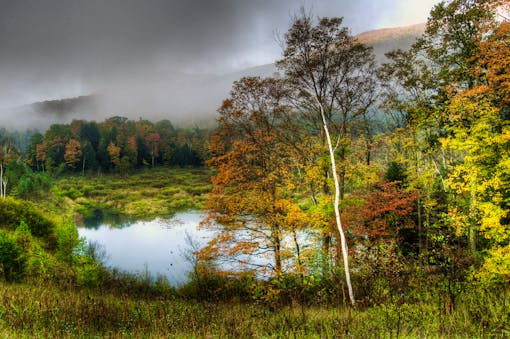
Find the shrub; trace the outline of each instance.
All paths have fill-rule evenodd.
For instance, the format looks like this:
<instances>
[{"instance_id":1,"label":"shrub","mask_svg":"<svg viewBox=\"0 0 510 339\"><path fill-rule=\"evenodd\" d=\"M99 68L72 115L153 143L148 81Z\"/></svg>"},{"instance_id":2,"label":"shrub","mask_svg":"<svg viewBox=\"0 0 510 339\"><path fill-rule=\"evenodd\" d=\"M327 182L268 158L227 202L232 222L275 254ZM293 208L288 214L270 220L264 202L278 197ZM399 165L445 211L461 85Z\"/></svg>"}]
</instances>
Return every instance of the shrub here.
<instances>
[{"instance_id":1,"label":"shrub","mask_svg":"<svg viewBox=\"0 0 510 339\"><path fill-rule=\"evenodd\" d=\"M13 160L8 164L6 174L9 184L12 189L11 194L19 198L32 199L42 197L44 193L49 190L51 183L50 177L45 173L34 173L31 168L27 166L24 162L17 160Z\"/></svg>"},{"instance_id":2,"label":"shrub","mask_svg":"<svg viewBox=\"0 0 510 339\"><path fill-rule=\"evenodd\" d=\"M6 282L18 281L21 279L24 273L26 260L23 254L23 249L17 245L15 237L3 230L0 230L0 274Z\"/></svg>"},{"instance_id":3,"label":"shrub","mask_svg":"<svg viewBox=\"0 0 510 339\"><path fill-rule=\"evenodd\" d=\"M31 234L37 237L47 238L52 234L54 226L52 222L42 215L31 203L10 198L0 201L0 227L10 230L15 230L22 222L26 223Z\"/></svg>"},{"instance_id":4,"label":"shrub","mask_svg":"<svg viewBox=\"0 0 510 339\"><path fill-rule=\"evenodd\" d=\"M84 287L95 288L100 284L101 280L102 267L100 263L95 260L91 254L90 245L86 243L84 239L80 239L76 245L73 249L72 256L74 267L76 271L76 275L77 281L79 285Z\"/></svg>"},{"instance_id":5,"label":"shrub","mask_svg":"<svg viewBox=\"0 0 510 339\"><path fill-rule=\"evenodd\" d=\"M72 259L73 250L78 243L78 233L76 228L73 224L69 223L65 223L55 228L55 232L57 244L57 257L61 260L70 262Z\"/></svg>"}]
</instances>

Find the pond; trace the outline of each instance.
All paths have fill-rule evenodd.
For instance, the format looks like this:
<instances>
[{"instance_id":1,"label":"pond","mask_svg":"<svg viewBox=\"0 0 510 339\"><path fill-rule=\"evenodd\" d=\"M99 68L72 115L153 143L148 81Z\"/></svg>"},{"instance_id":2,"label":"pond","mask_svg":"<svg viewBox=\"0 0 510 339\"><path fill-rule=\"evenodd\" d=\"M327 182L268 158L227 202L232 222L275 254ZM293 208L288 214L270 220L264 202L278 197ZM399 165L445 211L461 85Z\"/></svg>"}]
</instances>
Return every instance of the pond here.
<instances>
[{"instance_id":1,"label":"pond","mask_svg":"<svg viewBox=\"0 0 510 339\"><path fill-rule=\"evenodd\" d=\"M83 227L78 228L79 237L84 237L87 241L99 244L106 252L105 264L109 267L113 267L133 273L142 273L148 272L154 277L161 275L166 276L171 284L175 286L182 285L187 281L192 268L191 262L185 258L185 254L190 252L192 247L191 243L197 246L203 246L215 235L212 230L199 229L199 224L205 217L204 212L195 211L179 212L170 218L158 218L151 221L143 221L123 220L114 218L114 222L109 218L99 222L86 222Z\"/></svg>"}]
</instances>

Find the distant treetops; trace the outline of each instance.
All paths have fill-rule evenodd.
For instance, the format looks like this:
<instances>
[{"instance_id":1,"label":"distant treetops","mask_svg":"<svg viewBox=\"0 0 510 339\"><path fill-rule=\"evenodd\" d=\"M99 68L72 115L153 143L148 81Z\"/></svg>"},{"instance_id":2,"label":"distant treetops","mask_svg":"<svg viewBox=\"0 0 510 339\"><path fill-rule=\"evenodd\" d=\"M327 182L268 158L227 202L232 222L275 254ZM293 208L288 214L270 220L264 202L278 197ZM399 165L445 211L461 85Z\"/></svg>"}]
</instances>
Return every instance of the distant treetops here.
<instances>
[{"instance_id":1,"label":"distant treetops","mask_svg":"<svg viewBox=\"0 0 510 339\"><path fill-rule=\"evenodd\" d=\"M202 166L207 157L207 149L209 134L208 130L197 128L190 129L176 128L167 119L155 123L142 119L135 121L116 116L99 123L93 121L75 120L68 124L54 124L43 134L37 133L32 136L26 154L27 163L36 171L61 172L65 171L76 172L92 171L119 172L147 166Z\"/></svg>"}]
</instances>

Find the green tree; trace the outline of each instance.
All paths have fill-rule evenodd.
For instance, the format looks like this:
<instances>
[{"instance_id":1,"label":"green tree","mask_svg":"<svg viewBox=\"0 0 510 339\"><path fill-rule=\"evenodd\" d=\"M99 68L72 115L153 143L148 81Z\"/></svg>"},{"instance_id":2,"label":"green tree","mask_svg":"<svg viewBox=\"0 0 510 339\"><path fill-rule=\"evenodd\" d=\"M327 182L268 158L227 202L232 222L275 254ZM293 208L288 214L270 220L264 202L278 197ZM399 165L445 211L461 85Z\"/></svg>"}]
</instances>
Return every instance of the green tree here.
<instances>
[{"instance_id":1,"label":"green tree","mask_svg":"<svg viewBox=\"0 0 510 339\"><path fill-rule=\"evenodd\" d=\"M0 140L0 198L5 199L7 191L7 187L8 181L6 177L4 177L6 166L9 162L19 157L19 151L14 144L12 140L8 138L3 138L5 139Z\"/></svg>"}]
</instances>

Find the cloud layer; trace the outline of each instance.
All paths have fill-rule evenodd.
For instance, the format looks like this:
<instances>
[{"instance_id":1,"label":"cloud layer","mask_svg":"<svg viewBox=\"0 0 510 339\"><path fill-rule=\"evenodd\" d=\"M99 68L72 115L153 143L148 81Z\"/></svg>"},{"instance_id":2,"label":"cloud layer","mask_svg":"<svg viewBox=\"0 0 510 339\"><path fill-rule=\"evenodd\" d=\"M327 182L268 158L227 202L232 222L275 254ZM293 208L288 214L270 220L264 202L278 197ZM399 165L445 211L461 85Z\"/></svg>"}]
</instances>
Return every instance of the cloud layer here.
<instances>
[{"instance_id":1,"label":"cloud layer","mask_svg":"<svg viewBox=\"0 0 510 339\"><path fill-rule=\"evenodd\" d=\"M138 96L154 102L155 97L144 92L162 93L161 102L173 87L179 87L179 73L225 73L244 68L271 62L278 58L280 50L274 38L275 32L285 32L291 17L301 6L311 8L317 16L344 16L346 25L355 33L383 26L396 26L424 20L428 11L437 0L410 1L404 0L308 0L119 0L3 0L0 4L0 108L16 106L36 101L82 95L94 92L121 92L120 96L135 102ZM183 101L196 99L188 96Z\"/></svg>"}]
</instances>

